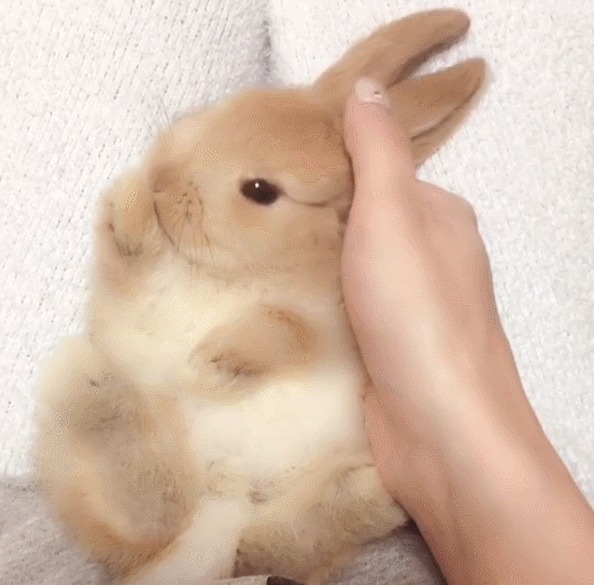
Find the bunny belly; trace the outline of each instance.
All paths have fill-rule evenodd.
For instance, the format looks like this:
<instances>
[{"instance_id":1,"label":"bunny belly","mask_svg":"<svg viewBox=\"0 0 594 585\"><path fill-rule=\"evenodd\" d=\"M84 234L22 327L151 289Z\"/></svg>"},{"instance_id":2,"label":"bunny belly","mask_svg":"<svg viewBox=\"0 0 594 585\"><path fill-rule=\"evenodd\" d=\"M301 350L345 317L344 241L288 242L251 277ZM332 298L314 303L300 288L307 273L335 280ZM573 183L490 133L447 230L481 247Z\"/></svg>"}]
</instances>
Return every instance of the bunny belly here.
<instances>
[{"instance_id":1,"label":"bunny belly","mask_svg":"<svg viewBox=\"0 0 594 585\"><path fill-rule=\"evenodd\" d=\"M223 285L217 281L198 277L185 269L179 260L172 256L147 277L140 290L129 296L106 291L95 299L92 333L104 353L144 391L177 392L181 376L186 382L194 373L189 362L195 349L213 330L233 322L242 313L265 299L272 305L300 307L309 314L324 315L319 321L333 341L326 354L318 357L316 363L304 373L290 377L254 380L253 389L240 399L228 401L199 400L197 396L187 396L185 411L192 434L190 443L195 445L197 462L201 467L216 463L254 484L275 482L279 477L291 483L293 476L303 475L304 468L336 455L335 462L367 450L360 396L365 378L359 362L348 343L337 298L319 298L315 300L292 297L286 289L273 295L256 282L244 287Z\"/></svg>"},{"instance_id":2,"label":"bunny belly","mask_svg":"<svg viewBox=\"0 0 594 585\"><path fill-rule=\"evenodd\" d=\"M313 373L292 379L273 380L254 388L254 392L244 399L231 403L204 403L194 406L190 414L191 438L199 465L208 468L213 464L261 489L264 499L268 488L273 493L279 484L290 486L306 475L313 477L320 474L328 476L350 459L367 453L361 401L361 377L355 366L349 370L348 364L327 364Z\"/></svg>"}]
</instances>

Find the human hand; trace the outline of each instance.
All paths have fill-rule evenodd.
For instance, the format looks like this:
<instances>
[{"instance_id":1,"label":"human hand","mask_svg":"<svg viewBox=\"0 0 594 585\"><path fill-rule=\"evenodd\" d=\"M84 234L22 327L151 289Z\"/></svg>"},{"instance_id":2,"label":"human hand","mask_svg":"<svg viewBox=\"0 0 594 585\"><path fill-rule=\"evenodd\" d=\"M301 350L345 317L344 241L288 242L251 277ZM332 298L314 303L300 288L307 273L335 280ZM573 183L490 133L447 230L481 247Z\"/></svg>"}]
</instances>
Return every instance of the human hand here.
<instances>
[{"instance_id":1,"label":"human hand","mask_svg":"<svg viewBox=\"0 0 594 585\"><path fill-rule=\"evenodd\" d=\"M505 377L516 383L517 375L509 347L502 329L494 296L489 261L472 206L459 196L417 179L408 139L384 106L351 99L347 108L345 131L347 147L352 157L356 187L344 244L342 268L345 301L367 367L379 395L393 394L399 402L394 416L406 414L415 428L415 442L436 438L436 427L447 433L450 425L460 425L461 415L490 402L501 403L501 397L477 392L487 377Z\"/></svg>"},{"instance_id":2,"label":"human hand","mask_svg":"<svg viewBox=\"0 0 594 585\"><path fill-rule=\"evenodd\" d=\"M410 513L423 533L447 579L460 584L480 583L591 583L594 576L591 561L594 550L594 515L544 434L524 392L497 309L488 257L472 207L460 197L417 179L408 140L386 109L387 95L378 86L371 104L354 97L348 102L345 120L345 140L354 167L355 194L347 225L342 260L343 288L347 310L373 386L366 395L366 425L376 464L386 488ZM357 88L371 90L369 81Z\"/></svg>"}]
</instances>

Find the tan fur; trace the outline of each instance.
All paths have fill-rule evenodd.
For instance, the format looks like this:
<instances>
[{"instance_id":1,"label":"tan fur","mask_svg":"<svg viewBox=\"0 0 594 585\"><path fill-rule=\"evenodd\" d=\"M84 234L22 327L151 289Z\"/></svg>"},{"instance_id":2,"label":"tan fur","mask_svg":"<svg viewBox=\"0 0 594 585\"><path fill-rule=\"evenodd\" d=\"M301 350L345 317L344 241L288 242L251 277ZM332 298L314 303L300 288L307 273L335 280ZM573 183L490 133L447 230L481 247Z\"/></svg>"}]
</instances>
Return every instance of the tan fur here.
<instances>
[{"instance_id":1,"label":"tan fur","mask_svg":"<svg viewBox=\"0 0 594 585\"><path fill-rule=\"evenodd\" d=\"M459 39L469 26L468 17L457 11L429 11L387 25L359 43L310 87L248 90L209 108L182 116L155 140L143 163L114 182L99 202L85 337L65 339L45 367L38 387L37 471L52 506L72 536L126 585L207 583L233 574L276 573L314 585L324 583L367 542L384 537L407 521L403 512L385 492L372 462L364 430L360 399L367 378L342 305L339 264L342 236L353 191L352 172L341 134L344 103L358 76L371 74L387 85L412 142L416 162L421 163L451 135L467 113L484 77L484 62L475 59L429 76L407 78L413 67L434 50ZM282 196L269 206L256 203L241 195L241 182L259 177L279 187Z\"/></svg>"},{"instance_id":2,"label":"tan fur","mask_svg":"<svg viewBox=\"0 0 594 585\"><path fill-rule=\"evenodd\" d=\"M47 366L39 390L39 446L37 464L40 477L54 507L94 556L116 574L128 571L145 562L169 543L187 526L189 516L199 504L196 476L185 443L186 439L179 415L169 401L162 398L151 405L132 385L113 375L108 364L89 342L81 338L70 338L63 341Z\"/></svg>"}]
</instances>

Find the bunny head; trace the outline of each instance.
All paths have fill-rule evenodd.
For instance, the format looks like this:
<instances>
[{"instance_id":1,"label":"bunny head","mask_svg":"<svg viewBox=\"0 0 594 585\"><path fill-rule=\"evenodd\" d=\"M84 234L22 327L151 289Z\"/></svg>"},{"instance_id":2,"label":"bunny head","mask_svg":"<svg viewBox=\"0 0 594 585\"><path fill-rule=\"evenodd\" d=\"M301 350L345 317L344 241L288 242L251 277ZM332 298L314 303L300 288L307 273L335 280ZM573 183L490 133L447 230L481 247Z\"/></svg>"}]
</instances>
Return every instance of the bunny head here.
<instances>
[{"instance_id":1,"label":"bunny head","mask_svg":"<svg viewBox=\"0 0 594 585\"><path fill-rule=\"evenodd\" d=\"M358 43L310 86L284 89L261 89L245 91L206 109L179 118L158 139L146 161L144 182L163 232L176 251L195 264L208 264L229 269L293 270L298 266L336 259L353 191L352 171L343 140L343 115L346 101L358 77L371 76L386 87L399 118L411 138L415 162L421 163L442 145L461 122L485 77L485 62L475 58L433 74L411 78L409 73L431 53L460 39L469 27L469 17L456 10L436 10L418 13L386 25Z\"/></svg>"}]
</instances>

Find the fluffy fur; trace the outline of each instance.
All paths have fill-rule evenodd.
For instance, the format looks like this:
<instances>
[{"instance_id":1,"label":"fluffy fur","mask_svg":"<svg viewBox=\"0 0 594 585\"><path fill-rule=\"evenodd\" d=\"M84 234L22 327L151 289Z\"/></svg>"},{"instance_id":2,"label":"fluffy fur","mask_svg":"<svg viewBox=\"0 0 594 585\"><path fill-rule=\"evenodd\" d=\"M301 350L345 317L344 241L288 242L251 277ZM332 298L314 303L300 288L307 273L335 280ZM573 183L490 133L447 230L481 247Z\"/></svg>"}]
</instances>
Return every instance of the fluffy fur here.
<instances>
[{"instance_id":1,"label":"fluffy fur","mask_svg":"<svg viewBox=\"0 0 594 585\"><path fill-rule=\"evenodd\" d=\"M353 190L351 169L342 138L342 117L345 101L357 77L370 74L388 86L397 112L411 135L416 162L422 162L454 132L484 79L484 62L474 59L430 76L406 77L429 53L459 39L468 27L468 18L459 11L441 10L415 14L385 26L354 47L310 87L250 90L207 109L178 118L156 141L141 167L129 171L106 191L100 202L85 335L64 340L46 366L38 387L37 471L54 510L74 537L120 581L129 585L206 584L216 578L257 573L276 573L312 585L324 582L365 543L384 537L407 521L405 515L383 489L366 442L360 398L367 379L342 304L339 269L342 234ZM267 206L242 195L241 183L260 177L279 188L280 198Z\"/></svg>"}]
</instances>

